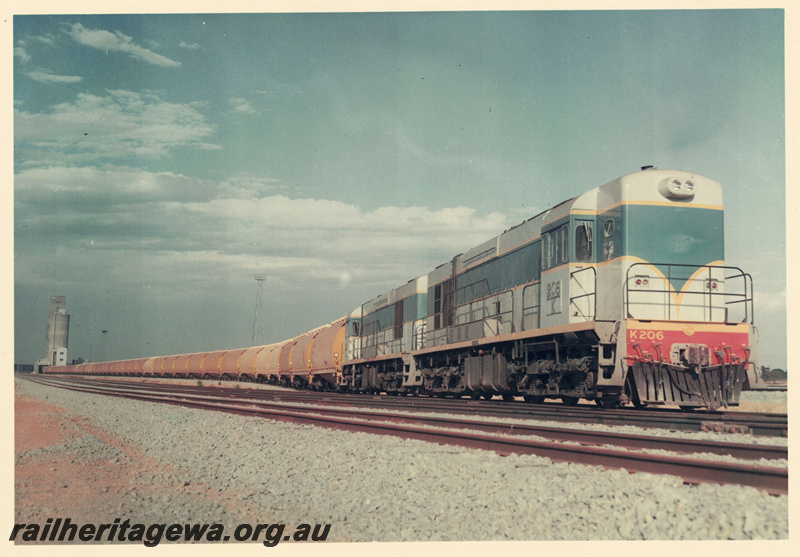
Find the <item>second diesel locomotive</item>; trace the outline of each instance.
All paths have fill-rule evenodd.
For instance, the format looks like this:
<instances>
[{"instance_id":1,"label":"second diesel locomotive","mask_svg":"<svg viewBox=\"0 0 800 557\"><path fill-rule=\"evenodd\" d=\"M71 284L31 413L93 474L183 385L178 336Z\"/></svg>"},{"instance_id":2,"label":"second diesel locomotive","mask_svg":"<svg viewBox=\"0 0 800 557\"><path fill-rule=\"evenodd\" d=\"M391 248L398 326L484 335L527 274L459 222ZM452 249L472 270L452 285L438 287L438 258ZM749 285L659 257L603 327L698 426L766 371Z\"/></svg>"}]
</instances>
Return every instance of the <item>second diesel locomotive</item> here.
<instances>
[{"instance_id":1,"label":"second diesel locomotive","mask_svg":"<svg viewBox=\"0 0 800 557\"><path fill-rule=\"evenodd\" d=\"M430 272L378 296L333 323L278 344L235 350L48 368L47 373L133 375L266 381L317 389L411 395L523 398L532 403L555 397L570 406L585 398L608 408L629 402L639 407L651 404L676 404L686 409L737 405L742 388L757 381L752 279L743 270L725 265L722 188L717 181L688 172L645 167L560 204L453 258Z\"/></svg>"}]
</instances>

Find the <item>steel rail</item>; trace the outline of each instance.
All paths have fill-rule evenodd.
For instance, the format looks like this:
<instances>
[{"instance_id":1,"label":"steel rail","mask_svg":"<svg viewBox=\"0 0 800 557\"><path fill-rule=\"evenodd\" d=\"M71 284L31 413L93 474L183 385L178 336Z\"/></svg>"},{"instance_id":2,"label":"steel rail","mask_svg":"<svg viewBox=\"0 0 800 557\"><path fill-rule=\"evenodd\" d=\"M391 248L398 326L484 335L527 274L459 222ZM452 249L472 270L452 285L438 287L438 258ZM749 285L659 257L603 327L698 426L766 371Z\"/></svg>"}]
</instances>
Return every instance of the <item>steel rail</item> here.
<instances>
[{"instance_id":1,"label":"steel rail","mask_svg":"<svg viewBox=\"0 0 800 557\"><path fill-rule=\"evenodd\" d=\"M477 409L491 409L498 414L507 413L535 413L543 411L574 415L587 414L593 417L600 415L610 416L616 420L622 415L626 420L639 417L648 420L654 417L661 419L668 415L673 415L694 422L703 422L723 419L732 423L751 423L755 420L767 426L786 427L787 414L777 413L731 412L689 413L675 409L665 408L650 411L625 408L614 410L599 410L588 406L578 407L565 407L555 401L534 405L518 401L508 402L477 400L466 401L424 397L400 398L371 394L350 394L296 390L284 387L279 390L269 390L247 387L238 388L249 383L231 382L237 386L229 388L231 399L249 391L255 396L274 398L304 400L310 398L319 398L323 401L335 402L346 401L381 401L388 405L423 407L433 407L438 411L449 405L456 409L463 408L466 404L473 413ZM151 386L160 384L173 391L196 392L217 387L213 385L195 386L183 384L175 384L166 387L166 383L147 383L147 378L132 378L126 381L115 378L102 378L78 376L52 376L39 376L37 377L80 382L125 385L135 385L140 382ZM224 382L204 380L209 383Z\"/></svg>"},{"instance_id":2,"label":"steel rail","mask_svg":"<svg viewBox=\"0 0 800 557\"><path fill-rule=\"evenodd\" d=\"M588 423L604 425L631 425L646 428L658 428L692 432L703 431L717 431L758 435L788 437L788 423L786 414L730 413L689 413L664 409L656 411L648 411L628 409L600 410L589 407L566 408L557 403L536 405L519 402L466 401L444 400L436 398L399 398L376 395L360 395L287 390L281 391L245 388L239 389L226 388L228 398L239 398L247 394L261 399L342 405L357 407L377 407L411 409L424 412L445 412L480 416L509 417L516 419L537 419L550 421ZM78 381L94 384L98 381L124 385L136 385L137 381L56 377L48 379ZM158 383L171 392L206 392L209 386L169 385Z\"/></svg>"},{"instance_id":3,"label":"steel rail","mask_svg":"<svg viewBox=\"0 0 800 557\"><path fill-rule=\"evenodd\" d=\"M237 399L237 404L256 404L261 408L281 408L303 413L319 413L331 415L356 416L368 419L393 421L428 426L467 429L495 434L530 435L563 442L574 442L591 445L611 445L633 449L663 450L681 453L705 453L730 456L743 459L788 459L788 448L784 446L760 445L661 437L579 429L572 429L504 422L487 422L382 411L345 410L340 408L306 406L283 402L277 403L258 399L246 400ZM224 389L215 390L213 395L205 394L187 394L179 395L173 392L138 388L136 390L145 394L161 393L169 397L191 397L195 400L215 401ZM92 389L100 389L105 393L107 386L93 386ZM82 392L98 392L86 389Z\"/></svg>"},{"instance_id":4,"label":"steel rail","mask_svg":"<svg viewBox=\"0 0 800 557\"><path fill-rule=\"evenodd\" d=\"M763 489L772 494L788 494L788 470L782 468L704 460L677 456L654 455L594 446L575 445L499 436L437 428L408 425L363 419L362 413L351 414L350 418L331 416L282 408L259 408L252 405L256 401L242 402L235 405L173 395L137 394L106 389L97 390L90 387L62 386L66 389L151 402L157 402L189 407L321 426L330 428L379 434L494 451L500 454L533 454L561 462L574 462L587 465L595 465L637 472L676 475L688 483L709 483L746 485Z\"/></svg>"}]
</instances>

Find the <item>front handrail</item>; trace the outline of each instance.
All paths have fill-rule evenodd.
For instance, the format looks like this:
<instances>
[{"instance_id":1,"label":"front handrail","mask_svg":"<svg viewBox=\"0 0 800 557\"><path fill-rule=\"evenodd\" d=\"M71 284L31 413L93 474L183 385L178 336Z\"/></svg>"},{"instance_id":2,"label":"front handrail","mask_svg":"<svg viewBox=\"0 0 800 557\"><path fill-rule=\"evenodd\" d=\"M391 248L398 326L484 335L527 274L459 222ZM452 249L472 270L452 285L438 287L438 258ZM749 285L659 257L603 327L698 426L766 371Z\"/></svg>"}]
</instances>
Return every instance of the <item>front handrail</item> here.
<instances>
[{"instance_id":1,"label":"front handrail","mask_svg":"<svg viewBox=\"0 0 800 557\"><path fill-rule=\"evenodd\" d=\"M677 303L674 299L673 294L680 294L684 305L687 301L702 298L701 303L696 305L708 311L709 321L713 321L714 311L724 309L724 322L729 322L729 306L744 304L743 317L740 322L753 324L753 284L752 277L737 267L717 265L699 265L659 263L634 263L628 268L623 289L625 315L629 318L635 318L631 311L631 305L637 303L630 298L652 294L664 294L667 318L672 319L673 309L677 311ZM674 280L704 282L707 286L699 291L684 290L677 292L671 286ZM636 279L645 278L661 279L668 287L663 289L649 287L640 289L634 288ZM725 286L726 292L715 291L708 286L721 279ZM656 268L659 272L656 277L649 274L635 274L643 268ZM741 288L731 293L728 288L736 279L741 279ZM714 270L735 273L721 278L712 276ZM713 301L722 299L724 307L715 306ZM655 304L652 300L640 303ZM699 269L708 274L698 273Z\"/></svg>"}]
</instances>

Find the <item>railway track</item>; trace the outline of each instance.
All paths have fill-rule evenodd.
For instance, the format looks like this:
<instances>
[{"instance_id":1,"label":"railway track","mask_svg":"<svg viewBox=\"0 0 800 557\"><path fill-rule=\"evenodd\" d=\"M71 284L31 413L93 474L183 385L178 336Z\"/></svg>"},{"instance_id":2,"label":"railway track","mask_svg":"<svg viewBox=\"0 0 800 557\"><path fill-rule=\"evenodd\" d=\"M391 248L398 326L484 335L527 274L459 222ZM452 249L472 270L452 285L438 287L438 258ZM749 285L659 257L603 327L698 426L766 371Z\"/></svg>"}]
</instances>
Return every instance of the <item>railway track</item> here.
<instances>
[{"instance_id":1,"label":"railway track","mask_svg":"<svg viewBox=\"0 0 800 557\"><path fill-rule=\"evenodd\" d=\"M648 410L625 408L613 410L600 410L593 406L565 407L558 403L530 404L519 401L507 402L479 400L460 400L419 397L412 398L299 391L288 389L264 389L244 387L240 388L217 388L218 396L234 399L245 397L263 400L344 406L356 408L379 408L389 410L431 412L514 419L532 419L563 423L594 424L613 426L626 425L691 432L708 431L735 433L746 433L758 436L788 437L788 415L745 412L707 412L687 413L677 409L663 408ZM208 393L213 388L207 380L204 386L183 384L141 383L137 380L102 379L79 377L50 377L55 380L71 381L92 384L99 382L133 389L130 385L145 384L153 388L160 384L165 392L196 394Z\"/></svg>"},{"instance_id":2,"label":"railway track","mask_svg":"<svg viewBox=\"0 0 800 557\"><path fill-rule=\"evenodd\" d=\"M776 383L768 383L764 385L755 387L751 390L762 391L778 391L776 392L784 391L788 391L788 382L778 382Z\"/></svg>"},{"instance_id":3,"label":"railway track","mask_svg":"<svg viewBox=\"0 0 800 557\"><path fill-rule=\"evenodd\" d=\"M754 464L753 459L788 459L787 447L691 440L579 429L556 428L499 421L490 422L456 417L438 417L419 413L367 410L330 404L308 404L309 400L292 402L253 396L255 392L263 393L268 391L252 389L214 389L193 387L177 389L163 384L56 378L24 377L41 384L82 392L176 405L320 426L351 431L357 431L495 451L501 454L533 454L554 460L625 469L632 472L644 472L679 476L687 483L726 483L753 486L774 494L788 493L788 472L786 468ZM701 456L707 453L732 456L743 461L725 462ZM668 451L673 454L652 453L656 451Z\"/></svg>"}]
</instances>

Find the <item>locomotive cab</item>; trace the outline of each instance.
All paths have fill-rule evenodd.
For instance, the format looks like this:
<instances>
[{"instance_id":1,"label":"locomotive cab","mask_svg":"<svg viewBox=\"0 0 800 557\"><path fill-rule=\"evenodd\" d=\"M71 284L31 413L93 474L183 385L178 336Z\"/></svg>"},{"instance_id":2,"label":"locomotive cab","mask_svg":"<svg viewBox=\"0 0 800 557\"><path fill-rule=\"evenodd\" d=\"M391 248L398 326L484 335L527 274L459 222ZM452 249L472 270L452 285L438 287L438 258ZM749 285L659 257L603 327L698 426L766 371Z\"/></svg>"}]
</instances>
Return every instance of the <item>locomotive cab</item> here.
<instances>
[{"instance_id":1,"label":"locomotive cab","mask_svg":"<svg viewBox=\"0 0 800 557\"><path fill-rule=\"evenodd\" d=\"M721 184L704 177L680 171L650 169L623 177L599 189L610 198L619 197L605 208L598 208L598 221L603 223L602 262L598 275L602 290L616 290L620 298L617 306L619 327L617 346L618 359L611 383L624 381L626 394L636 405L675 403L685 408L714 408L736 404L749 369L754 369L752 342L752 280L748 274L724 264L723 211Z\"/></svg>"}]
</instances>

